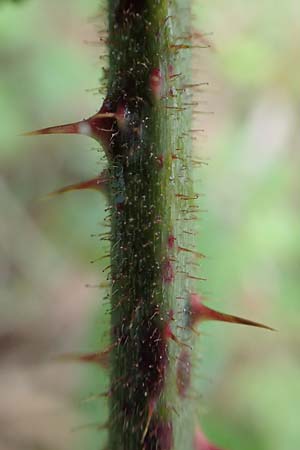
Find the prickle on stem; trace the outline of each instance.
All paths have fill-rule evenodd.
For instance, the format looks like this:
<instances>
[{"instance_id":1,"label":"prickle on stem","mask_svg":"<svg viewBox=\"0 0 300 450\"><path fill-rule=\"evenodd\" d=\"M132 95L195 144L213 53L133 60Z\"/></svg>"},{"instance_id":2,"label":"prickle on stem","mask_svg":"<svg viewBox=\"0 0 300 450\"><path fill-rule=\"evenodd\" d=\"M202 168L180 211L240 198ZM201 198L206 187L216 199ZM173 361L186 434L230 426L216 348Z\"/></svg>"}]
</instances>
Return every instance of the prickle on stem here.
<instances>
[{"instance_id":1,"label":"prickle on stem","mask_svg":"<svg viewBox=\"0 0 300 450\"><path fill-rule=\"evenodd\" d=\"M54 134L76 134L89 136L94 139L102 145L107 156L109 156L109 152L111 140L114 134L118 132L118 127L122 128L124 126L125 108L121 103L113 107L110 101L106 99L97 113L87 119L72 123L64 124L40 129L22 134L24 136L30 136Z\"/></svg>"},{"instance_id":2,"label":"prickle on stem","mask_svg":"<svg viewBox=\"0 0 300 450\"><path fill-rule=\"evenodd\" d=\"M201 296L193 292L190 296L190 325L193 326L204 321L217 321L233 323L241 324L251 326L262 328L269 330L274 331L274 329L266 325L246 319L236 316L219 312L212 309L208 307L203 304Z\"/></svg>"},{"instance_id":3,"label":"prickle on stem","mask_svg":"<svg viewBox=\"0 0 300 450\"><path fill-rule=\"evenodd\" d=\"M56 358L57 361L66 362L74 362L93 363L98 365L102 367L103 368L108 368L109 366L109 361L111 349L111 346L101 352L94 352L83 354L78 354L74 353L66 354L61 355Z\"/></svg>"},{"instance_id":4,"label":"prickle on stem","mask_svg":"<svg viewBox=\"0 0 300 450\"><path fill-rule=\"evenodd\" d=\"M85 190L89 189L94 190L105 193L107 192L109 183L109 179L107 171L103 171L99 176L85 181L73 184L68 185L47 194L47 197L51 197L73 191L78 190Z\"/></svg>"}]
</instances>

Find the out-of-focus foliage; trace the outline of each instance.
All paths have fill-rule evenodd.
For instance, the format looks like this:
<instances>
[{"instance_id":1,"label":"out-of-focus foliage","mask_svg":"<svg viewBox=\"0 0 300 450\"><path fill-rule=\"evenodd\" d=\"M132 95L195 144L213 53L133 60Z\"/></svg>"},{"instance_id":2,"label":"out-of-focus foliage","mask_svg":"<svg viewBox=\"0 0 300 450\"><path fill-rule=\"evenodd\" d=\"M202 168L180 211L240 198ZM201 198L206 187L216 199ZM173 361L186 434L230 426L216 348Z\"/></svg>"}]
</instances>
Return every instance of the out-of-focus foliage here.
<instances>
[{"instance_id":1,"label":"out-of-focus foliage","mask_svg":"<svg viewBox=\"0 0 300 450\"><path fill-rule=\"evenodd\" d=\"M208 278L198 287L216 308L265 322L279 330L277 334L225 324L206 325L199 347L199 380L195 395L199 394L199 415L210 438L229 450L268 450L297 449L300 445L298 410L300 401L299 326L300 257L299 214L299 75L300 33L298 21L298 1L290 0L275 8L273 0L247 2L243 0L211 1L194 1L195 27L212 34L215 51L195 50L194 82L209 81L210 85L203 94L202 110L213 111L214 115L197 115L194 128L206 128L195 144L195 157L208 159L208 165L195 170L196 190L205 194L200 200L201 212L199 223L198 248L209 257L202 263L202 274ZM90 449L96 449L106 434L93 427L75 432L70 429L81 424L105 420L105 408L96 395L105 391L105 376L95 369L54 363L52 357L62 352L91 350L105 346L107 326L105 290L85 289L85 284L100 284L104 262L88 263L106 251L94 234L103 231L104 201L97 192L78 192L42 202L43 195L58 187L96 175L103 165L98 149L84 137L60 136L21 138L19 133L44 126L86 117L97 110L102 98L84 90L96 87L105 60L103 48L82 43L96 40L97 0L31 0L16 6L9 2L3 2L0 15L1 179L1 222L0 245L1 279L0 360L1 368L0 449L47 448L66 449L81 441Z\"/></svg>"},{"instance_id":2,"label":"out-of-focus foliage","mask_svg":"<svg viewBox=\"0 0 300 450\"><path fill-rule=\"evenodd\" d=\"M200 190L206 194L204 202L208 212L203 214L198 246L209 256L203 267L208 279L202 288L219 308L262 320L278 329L277 333L267 333L227 326L207 326L201 345L204 366L201 392L205 395L202 401L207 412L204 418L207 431L226 448L236 450L276 450L298 448L300 444L300 434L297 420L300 397L299 330L299 295L300 289L299 266L300 259L299 210L300 186L298 170L300 164L299 141L299 104L300 100L299 79L300 29L297 16L299 2L290 0L277 7L273 0L249 1L199 2L195 9L198 23L204 24L205 31L212 31L216 52L205 58L208 67L202 71L198 65L197 77L211 81L211 91L208 97L208 108L215 112L206 121L207 137L201 145L200 153L209 158L209 166L201 172Z\"/></svg>"},{"instance_id":3,"label":"out-of-focus foliage","mask_svg":"<svg viewBox=\"0 0 300 450\"><path fill-rule=\"evenodd\" d=\"M25 0L0 0L0 7L3 3L8 2L16 3L17 4L22 2L23 1Z\"/></svg>"}]
</instances>

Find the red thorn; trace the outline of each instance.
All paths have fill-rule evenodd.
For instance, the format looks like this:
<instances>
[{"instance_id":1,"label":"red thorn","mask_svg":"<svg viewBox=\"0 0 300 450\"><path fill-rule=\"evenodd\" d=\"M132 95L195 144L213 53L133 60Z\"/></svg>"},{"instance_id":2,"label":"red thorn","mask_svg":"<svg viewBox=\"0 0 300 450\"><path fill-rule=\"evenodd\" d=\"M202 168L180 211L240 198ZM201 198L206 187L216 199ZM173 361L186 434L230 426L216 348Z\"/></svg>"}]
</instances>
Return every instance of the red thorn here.
<instances>
[{"instance_id":1,"label":"red thorn","mask_svg":"<svg viewBox=\"0 0 300 450\"><path fill-rule=\"evenodd\" d=\"M57 358L57 360L62 361L78 362L93 363L98 364L102 367L104 368L108 368L109 362L109 355L105 352L94 352L96 353L78 354L68 354L62 355Z\"/></svg>"},{"instance_id":2,"label":"red thorn","mask_svg":"<svg viewBox=\"0 0 300 450\"><path fill-rule=\"evenodd\" d=\"M97 113L97 114L85 120L77 122L44 128L22 134L22 136L34 136L38 135L59 134L76 134L85 135L93 138L98 141L102 144L107 144L107 140L105 134L111 135L112 131L111 129L112 125L106 128L103 121L107 122L108 120L112 121L112 118L115 118L115 114L109 113Z\"/></svg>"},{"instance_id":3,"label":"red thorn","mask_svg":"<svg viewBox=\"0 0 300 450\"><path fill-rule=\"evenodd\" d=\"M106 192L107 190L109 179L106 171L104 171L101 175L95 178L86 181L68 185L63 187L48 194L47 196L50 197L77 190L80 190L91 189L103 192Z\"/></svg>"},{"instance_id":4,"label":"red thorn","mask_svg":"<svg viewBox=\"0 0 300 450\"><path fill-rule=\"evenodd\" d=\"M76 362L93 363L99 365L103 368L108 368L109 366L109 362L110 354L112 347L113 346L109 346L108 348L101 352L95 352L83 354L79 354L73 353L61 355L56 358L56 360L65 362L69 361L72 362Z\"/></svg>"},{"instance_id":5,"label":"red thorn","mask_svg":"<svg viewBox=\"0 0 300 450\"><path fill-rule=\"evenodd\" d=\"M84 133L80 131L80 127L82 127L82 130L88 131L89 130L89 126L88 121L81 121L83 122L78 122L67 124L55 126L44 128L29 132L23 133L20 135L25 136L31 136L49 134L89 134L88 132Z\"/></svg>"},{"instance_id":6,"label":"red thorn","mask_svg":"<svg viewBox=\"0 0 300 450\"><path fill-rule=\"evenodd\" d=\"M208 441L206 437L203 433L201 429L198 427L196 427L194 434L193 444L194 450L221 450L220 448L215 446Z\"/></svg>"},{"instance_id":7,"label":"red thorn","mask_svg":"<svg viewBox=\"0 0 300 450\"><path fill-rule=\"evenodd\" d=\"M220 321L224 322L241 324L251 326L262 328L274 331L274 329L270 327L263 324L246 319L240 317L219 312L212 309L204 305L203 305L201 297L197 294L193 293L190 296L190 305L191 323L191 327L197 323L209 320L214 321Z\"/></svg>"},{"instance_id":8,"label":"red thorn","mask_svg":"<svg viewBox=\"0 0 300 450\"><path fill-rule=\"evenodd\" d=\"M87 119L77 122L61 125L49 127L29 132L23 134L23 136L29 136L49 134L79 134L86 135L100 142L106 152L108 153L109 144L113 134L113 126L116 120L121 128L122 115L121 110L118 106L117 112L111 110L112 106L108 100L105 100L99 112Z\"/></svg>"}]
</instances>

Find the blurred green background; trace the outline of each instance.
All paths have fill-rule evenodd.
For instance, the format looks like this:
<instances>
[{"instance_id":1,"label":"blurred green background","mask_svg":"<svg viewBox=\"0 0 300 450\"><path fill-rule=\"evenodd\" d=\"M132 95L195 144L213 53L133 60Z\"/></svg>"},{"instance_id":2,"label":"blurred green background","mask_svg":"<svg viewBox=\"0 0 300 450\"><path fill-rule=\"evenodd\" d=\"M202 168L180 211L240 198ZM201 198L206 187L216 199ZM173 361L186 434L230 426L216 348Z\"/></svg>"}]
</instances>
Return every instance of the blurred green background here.
<instances>
[{"instance_id":1,"label":"blurred green background","mask_svg":"<svg viewBox=\"0 0 300 450\"><path fill-rule=\"evenodd\" d=\"M197 116L196 127L206 129L195 143L195 156L207 160L208 165L195 170L196 190L205 194L200 205L205 210L199 223L198 247L207 257L201 269L207 280L198 287L216 308L267 323L279 330L275 333L225 324L206 324L199 345L197 367L199 399L199 418L210 439L226 450L295 450L300 448L300 367L299 298L300 286L299 167L300 33L298 0L287 0L282 4L269 0L257 1L235 0L219 1L195 0L194 5L194 28L212 34L209 38L214 44L214 50L195 50L193 73L196 82L210 82L202 94L203 108L213 114ZM105 49L92 43L97 40L97 30L105 29L98 16L106 13L97 0L28 0L21 3L0 2L0 94L1 222L0 245L1 280L0 359L1 368L0 449L64 449L84 445L85 449L96 449L105 444L105 432L96 428L106 420L106 402L98 396L108 388L105 374L93 368L55 362L55 357L63 352L94 350L105 346L107 340L106 289L86 288L106 281L105 261L88 262L105 254L107 249L95 234L104 231L105 201L97 192L78 192L44 201L43 196L56 188L97 175L104 164L101 151L85 137L57 136L26 138L19 136L21 132L87 117L98 109L102 98L96 91L105 61Z\"/></svg>"}]
</instances>

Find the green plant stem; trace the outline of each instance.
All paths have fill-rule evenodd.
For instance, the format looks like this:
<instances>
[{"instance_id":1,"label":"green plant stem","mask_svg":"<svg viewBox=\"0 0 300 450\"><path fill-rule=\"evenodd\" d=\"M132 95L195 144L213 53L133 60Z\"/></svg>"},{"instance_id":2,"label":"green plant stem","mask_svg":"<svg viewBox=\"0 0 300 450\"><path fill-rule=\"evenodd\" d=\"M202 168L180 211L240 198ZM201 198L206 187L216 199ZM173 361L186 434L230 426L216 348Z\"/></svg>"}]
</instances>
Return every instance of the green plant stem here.
<instances>
[{"instance_id":1,"label":"green plant stem","mask_svg":"<svg viewBox=\"0 0 300 450\"><path fill-rule=\"evenodd\" d=\"M182 105L184 97L181 88L185 78L176 74L183 50L176 47L176 32L181 33L179 23L188 20L175 15L180 12L188 17L187 11L176 11L176 2L171 6L167 0L158 1L146 0L109 0L109 59L110 63L107 102L114 111L119 111L118 127L112 137L109 150L109 170L111 178L112 233L111 250L111 338L113 346L111 357L111 370L109 450L170 450L176 447L175 412L177 401L175 359L182 353L182 343L171 343L175 338L177 324L185 328L186 320L183 301L175 298L187 295L189 281L186 276L186 256L177 253L171 241L174 236L177 242L186 237L176 235L182 225L177 222L189 215L181 212L190 204L191 189L188 134L186 133L190 115ZM184 328L181 335L185 341L190 335Z\"/></svg>"}]
</instances>

